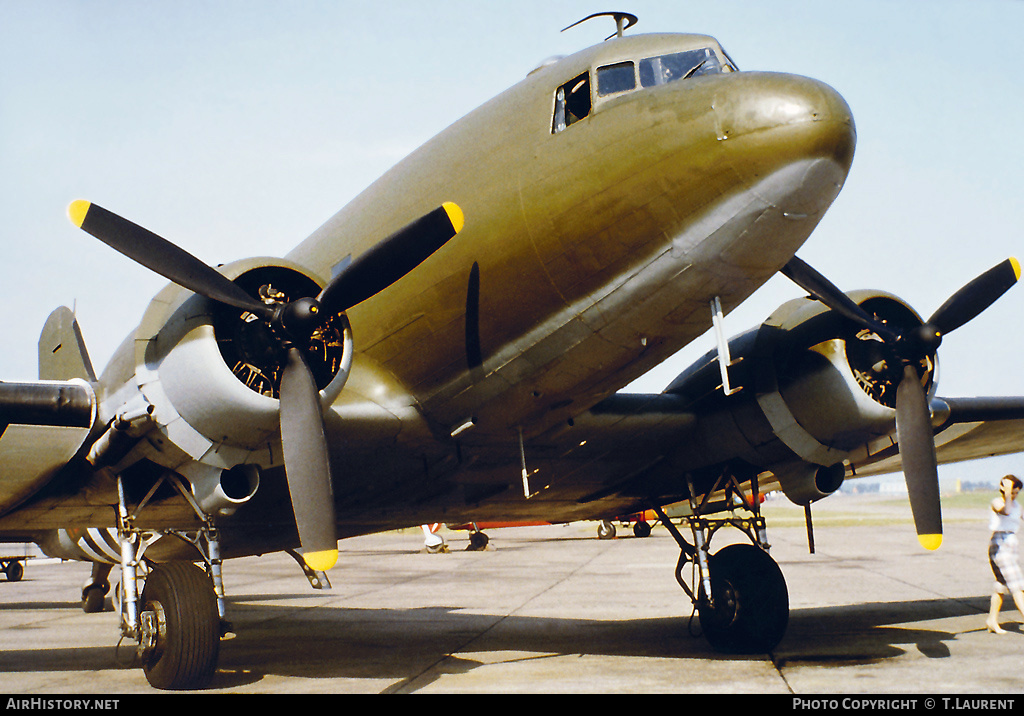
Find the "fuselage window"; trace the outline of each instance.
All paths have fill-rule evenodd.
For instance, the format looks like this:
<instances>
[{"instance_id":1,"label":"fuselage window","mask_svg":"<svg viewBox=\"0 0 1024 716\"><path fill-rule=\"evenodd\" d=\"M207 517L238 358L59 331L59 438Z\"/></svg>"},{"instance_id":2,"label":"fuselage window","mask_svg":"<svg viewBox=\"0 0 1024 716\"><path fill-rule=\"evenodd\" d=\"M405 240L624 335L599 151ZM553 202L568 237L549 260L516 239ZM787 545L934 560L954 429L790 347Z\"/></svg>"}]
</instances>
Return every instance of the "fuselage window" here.
<instances>
[{"instance_id":1,"label":"fuselage window","mask_svg":"<svg viewBox=\"0 0 1024 716\"><path fill-rule=\"evenodd\" d=\"M639 65L640 82L643 87L664 84L674 81L691 77L722 72L721 64L713 51L709 48L694 50L654 57L642 60Z\"/></svg>"},{"instance_id":2,"label":"fuselage window","mask_svg":"<svg viewBox=\"0 0 1024 716\"><path fill-rule=\"evenodd\" d=\"M589 115L591 108L590 86L589 73L584 73L556 89L555 107L552 132L557 133Z\"/></svg>"},{"instance_id":3,"label":"fuselage window","mask_svg":"<svg viewBox=\"0 0 1024 716\"><path fill-rule=\"evenodd\" d=\"M602 67L597 70L598 95L603 96L636 89L636 79L634 65L631 61Z\"/></svg>"}]
</instances>

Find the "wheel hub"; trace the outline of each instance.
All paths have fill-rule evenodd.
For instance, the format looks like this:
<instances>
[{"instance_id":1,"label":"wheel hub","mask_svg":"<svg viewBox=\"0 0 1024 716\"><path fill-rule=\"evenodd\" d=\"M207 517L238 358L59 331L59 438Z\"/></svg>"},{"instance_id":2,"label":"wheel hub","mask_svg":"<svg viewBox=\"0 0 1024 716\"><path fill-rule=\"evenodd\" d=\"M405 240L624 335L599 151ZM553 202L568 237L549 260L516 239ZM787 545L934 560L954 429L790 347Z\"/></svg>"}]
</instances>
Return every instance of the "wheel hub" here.
<instances>
[{"instance_id":1,"label":"wheel hub","mask_svg":"<svg viewBox=\"0 0 1024 716\"><path fill-rule=\"evenodd\" d=\"M165 611L161 602L147 602L143 611L140 615L140 634L137 649L137 654L140 660L151 663L159 659L163 651L163 646L166 642L167 628Z\"/></svg>"}]
</instances>

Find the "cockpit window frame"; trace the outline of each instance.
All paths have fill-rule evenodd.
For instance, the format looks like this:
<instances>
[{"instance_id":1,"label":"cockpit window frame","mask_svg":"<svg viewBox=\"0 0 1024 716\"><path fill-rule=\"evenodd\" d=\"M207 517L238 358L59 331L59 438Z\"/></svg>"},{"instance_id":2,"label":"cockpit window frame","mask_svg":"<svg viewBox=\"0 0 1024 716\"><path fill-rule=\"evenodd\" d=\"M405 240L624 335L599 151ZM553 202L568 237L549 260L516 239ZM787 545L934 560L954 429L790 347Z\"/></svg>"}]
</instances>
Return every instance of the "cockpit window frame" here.
<instances>
[{"instance_id":1,"label":"cockpit window frame","mask_svg":"<svg viewBox=\"0 0 1024 716\"><path fill-rule=\"evenodd\" d=\"M554 112L551 129L551 134L557 134L589 116L593 110L593 99L591 95L591 82L590 71L588 70L579 74L557 88L555 92L554 105Z\"/></svg>"}]
</instances>

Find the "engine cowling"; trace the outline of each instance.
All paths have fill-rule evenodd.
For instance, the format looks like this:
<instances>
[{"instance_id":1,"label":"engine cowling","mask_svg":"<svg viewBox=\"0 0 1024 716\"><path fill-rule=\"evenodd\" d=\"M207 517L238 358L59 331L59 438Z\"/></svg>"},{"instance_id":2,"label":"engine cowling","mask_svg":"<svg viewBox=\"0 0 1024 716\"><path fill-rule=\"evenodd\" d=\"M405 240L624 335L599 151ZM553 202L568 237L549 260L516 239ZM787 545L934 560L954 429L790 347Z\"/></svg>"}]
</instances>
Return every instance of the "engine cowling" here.
<instances>
[{"instance_id":1,"label":"engine cowling","mask_svg":"<svg viewBox=\"0 0 1024 716\"><path fill-rule=\"evenodd\" d=\"M731 385L742 389L731 396L723 395L717 351L712 351L673 381L665 392L679 395L703 417L695 441L680 448L676 463L694 467L741 462L754 472L771 471L789 498L802 505L829 495L842 484L845 460L891 446L896 414L895 405L896 388L903 377L903 362L881 338L811 298L801 298L783 304L761 325L729 341L732 364L729 368ZM882 322L904 327L924 324L908 304L886 292L861 291L847 295ZM936 360L933 354L922 356L916 367L926 393L934 392Z\"/></svg>"},{"instance_id":2,"label":"engine cowling","mask_svg":"<svg viewBox=\"0 0 1024 716\"><path fill-rule=\"evenodd\" d=\"M234 265L220 272L166 239L106 209L84 200L73 201L68 210L73 223L132 260L170 279L177 288L169 288L154 301L138 332L135 349L123 345L106 375L127 376L125 383L104 381L104 386L123 385L110 400L110 427L128 421L132 430L145 431L158 424L157 435L147 434L140 453L133 446L114 471L154 464L172 470L198 464L229 469L239 464L282 465L305 564L318 572L333 567L338 557L332 475L322 404L332 401L346 380L352 355L350 330L345 312L401 280L455 237L465 224L460 206L446 201L376 243L346 265L326 284L313 280L298 267L270 261ZM272 424L275 413L280 432L280 449L275 445ZM90 450L95 465L103 464L109 455ZM136 421L121 420L130 413Z\"/></svg>"},{"instance_id":3,"label":"engine cowling","mask_svg":"<svg viewBox=\"0 0 1024 716\"><path fill-rule=\"evenodd\" d=\"M125 386L106 401L110 415L118 413L118 406L141 400L152 406L147 443L154 447L145 457L175 471L192 460L220 471L240 465L254 465L264 468L282 464L279 428L279 387L286 354L268 326L244 310L217 303L171 283L152 301L135 333L131 366L135 373ZM222 266L219 270L256 299L269 305L284 304L303 296L316 296L324 284L300 266L280 259L249 259ZM337 398L347 379L353 357L351 327L344 312L323 319L321 327L313 333L306 357L325 409Z\"/></svg>"}]
</instances>

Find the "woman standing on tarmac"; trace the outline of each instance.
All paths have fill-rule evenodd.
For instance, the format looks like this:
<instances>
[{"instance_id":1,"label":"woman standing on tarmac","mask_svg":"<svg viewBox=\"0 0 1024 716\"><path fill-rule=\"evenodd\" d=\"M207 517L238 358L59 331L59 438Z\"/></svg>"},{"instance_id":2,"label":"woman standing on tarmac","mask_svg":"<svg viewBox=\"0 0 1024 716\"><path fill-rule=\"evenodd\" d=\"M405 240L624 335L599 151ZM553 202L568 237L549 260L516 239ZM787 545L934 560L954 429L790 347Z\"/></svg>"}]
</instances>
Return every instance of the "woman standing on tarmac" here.
<instances>
[{"instance_id":1,"label":"woman standing on tarmac","mask_svg":"<svg viewBox=\"0 0 1024 716\"><path fill-rule=\"evenodd\" d=\"M1007 475L1000 480L1000 495L991 502L990 528L992 532L989 548L989 561L997 581L991 599L989 615L985 625L990 633L1005 634L1005 630L999 626L998 618L1003 602L1003 595L1009 592L1024 622L1024 578L1019 561L1017 533L1022 523L1024 511L1015 500L1022 486L1022 481L1014 475Z\"/></svg>"}]
</instances>

